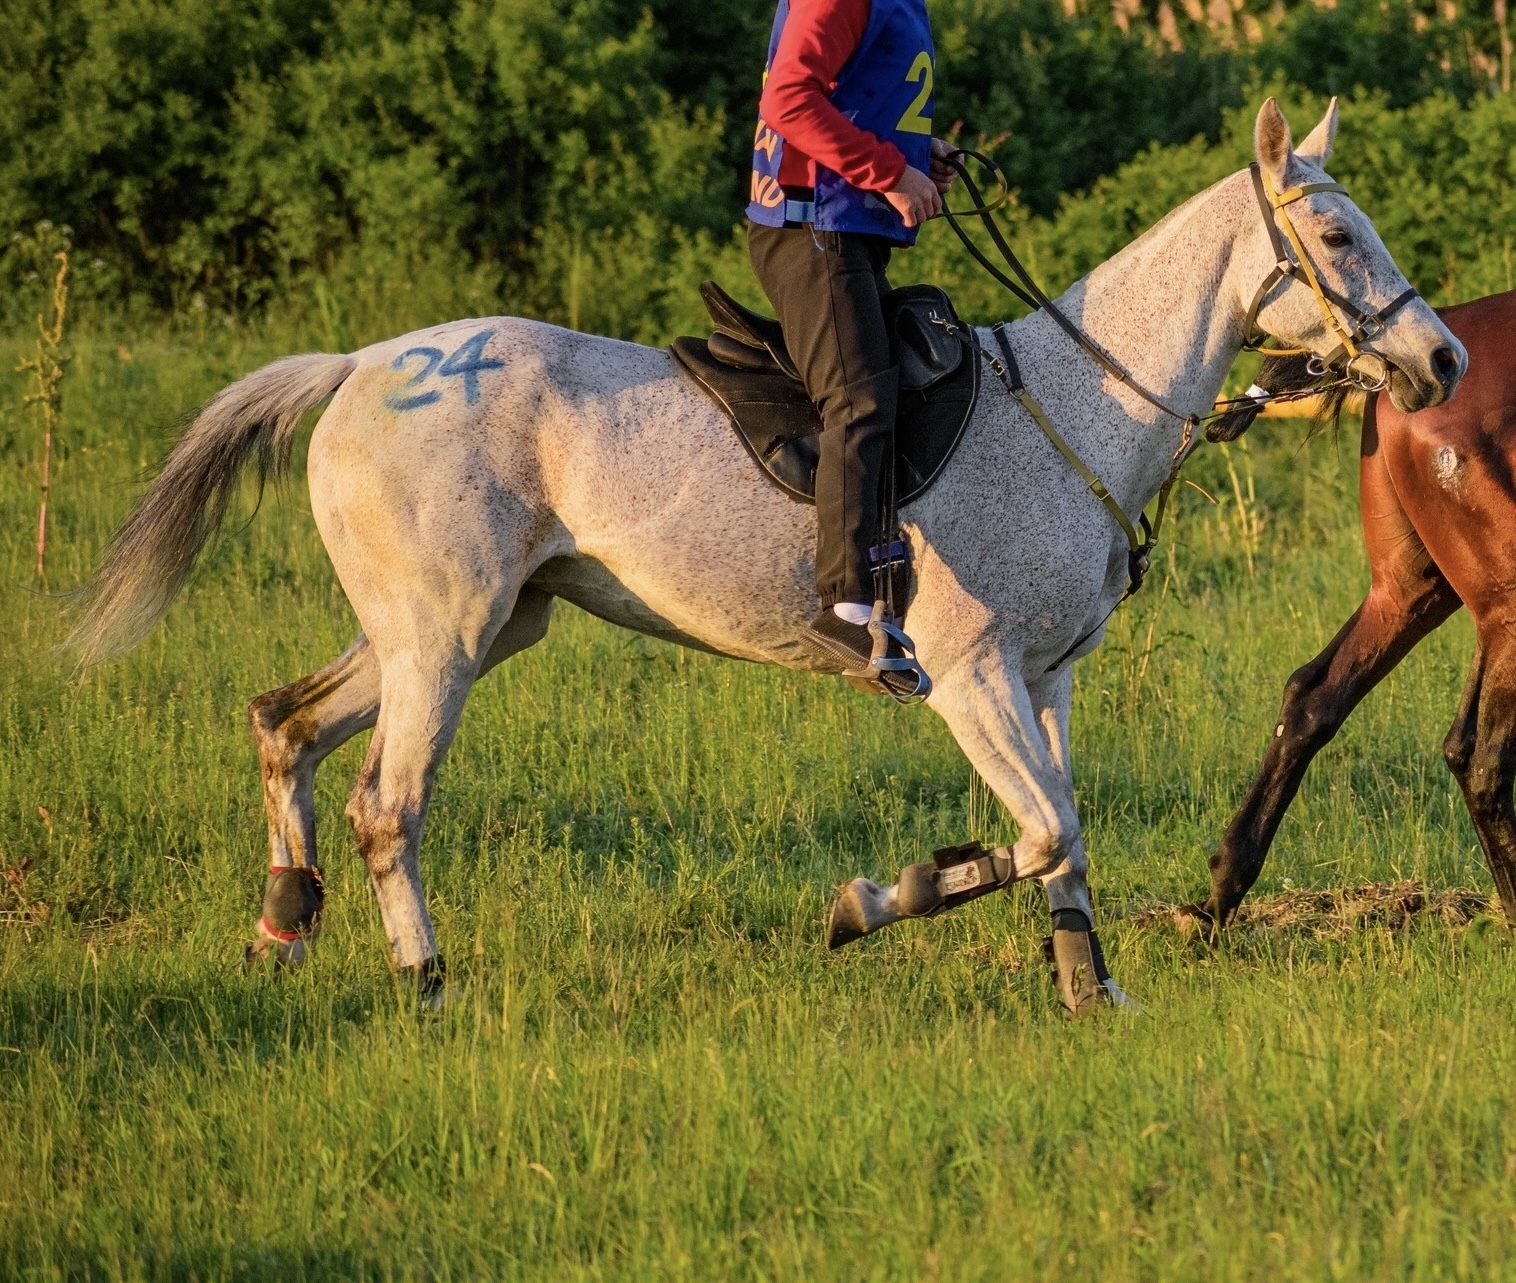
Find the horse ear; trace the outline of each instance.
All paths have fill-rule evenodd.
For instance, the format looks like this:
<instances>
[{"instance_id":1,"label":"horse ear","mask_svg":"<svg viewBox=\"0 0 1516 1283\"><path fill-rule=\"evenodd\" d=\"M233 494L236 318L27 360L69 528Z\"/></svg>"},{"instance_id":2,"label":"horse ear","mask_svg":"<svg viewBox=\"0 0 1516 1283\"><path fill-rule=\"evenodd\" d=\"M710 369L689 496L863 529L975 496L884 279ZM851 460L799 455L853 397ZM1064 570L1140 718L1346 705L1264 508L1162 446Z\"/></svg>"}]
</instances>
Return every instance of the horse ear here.
<instances>
[{"instance_id":1,"label":"horse ear","mask_svg":"<svg viewBox=\"0 0 1516 1283\"><path fill-rule=\"evenodd\" d=\"M1338 99L1334 96L1331 100L1324 116L1318 124L1296 149L1297 155L1323 166L1331 156L1337 132L1339 115Z\"/></svg>"},{"instance_id":2,"label":"horse ear","mask_svg":"<svg viewBox=\"0 0 1516 1283\"><path fill-rule=\"evenodd\" d=\"M1292 151L1290 130L1275 98L1270 96L1261 107L1255 125L1254 139L1256 159L1263 172L1270 180L1276 192L1286 186L1286 168Z\"/></svg>"}]
</instances>

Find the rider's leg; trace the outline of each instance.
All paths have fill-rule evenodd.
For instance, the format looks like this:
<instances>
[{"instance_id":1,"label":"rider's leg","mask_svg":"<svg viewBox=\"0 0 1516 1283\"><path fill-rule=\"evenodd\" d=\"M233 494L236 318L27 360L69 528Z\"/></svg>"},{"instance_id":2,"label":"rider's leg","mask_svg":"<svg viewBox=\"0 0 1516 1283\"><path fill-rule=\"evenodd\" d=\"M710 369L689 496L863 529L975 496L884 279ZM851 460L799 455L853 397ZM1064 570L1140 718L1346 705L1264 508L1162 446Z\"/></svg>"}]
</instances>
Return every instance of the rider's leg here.
<instances>
[{"instance_id":1,"label":"rider's leg","mask_svg":"<svg viewBox=\"0 0 1516 1283\"><path fill-rule=\"evenodd\" d=\"M881 300L887 284L888 243L875 237L816 231L809 227L771 228L750 227L750 254L757 277L773 304L791 354L823 421L816 484L818 525L817 588L824 609L838 603L871 604L875 596L868 554L877 534L881 475L895 420L898 380Z\"/></svg>"}]
</instances>

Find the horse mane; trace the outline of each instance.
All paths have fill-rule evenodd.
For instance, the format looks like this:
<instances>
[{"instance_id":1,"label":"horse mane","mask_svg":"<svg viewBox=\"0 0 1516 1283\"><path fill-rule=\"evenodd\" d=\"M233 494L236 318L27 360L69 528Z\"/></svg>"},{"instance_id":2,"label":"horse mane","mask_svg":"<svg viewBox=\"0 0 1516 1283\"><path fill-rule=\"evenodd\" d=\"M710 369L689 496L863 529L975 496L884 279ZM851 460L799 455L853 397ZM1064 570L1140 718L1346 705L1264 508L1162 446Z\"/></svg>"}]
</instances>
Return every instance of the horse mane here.
<instances>
[{"instance_id":1,"label":"horse mane","mask_svg":"<svg viewBox=\"0 0 1516 1283\"><path fill-rule=\"evenodd\" d=\"M1317 375L1309 372L1309 355L1266 357L1255 380L1256 385L1271 394L1317 392L1318 399L1312 416L1311 436L1329 422L1335 427L1340 427L1340 418L1348 397L1356 390L1334 374ZM1206 439L1215 443L1233 441L1249 428L1264 407L1264 402L1248 400L1227 410L1206 427Z\"/></svg>"}]
</instances>

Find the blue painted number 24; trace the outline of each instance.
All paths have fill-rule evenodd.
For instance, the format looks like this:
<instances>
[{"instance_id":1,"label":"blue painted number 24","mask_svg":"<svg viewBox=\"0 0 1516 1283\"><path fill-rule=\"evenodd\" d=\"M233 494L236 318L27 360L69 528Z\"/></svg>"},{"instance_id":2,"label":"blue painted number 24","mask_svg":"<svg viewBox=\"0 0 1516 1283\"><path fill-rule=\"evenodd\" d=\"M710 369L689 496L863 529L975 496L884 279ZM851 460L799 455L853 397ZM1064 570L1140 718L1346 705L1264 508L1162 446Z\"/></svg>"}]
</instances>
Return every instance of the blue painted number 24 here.
<instances>
[{"instance_id":1,"label":"blue painted number 24","mask_svg":"<svg viewBox=\"0 0 1516 1283\"><path fill-rule=\"evenodd\" d=\"M450 354L431 346L413 347L401 353L392 363L391 369L404 370L410 360L420 358L422 366L405 384L385 397L385 404L394 411L409 411L433 404L441 399L443 391L437 388L407 395L406 390L426 382L433 374L445 378L461 378L466 402L471 405L476 404L479 398L478 372L503 368L504 361L483 357L483 350L495 331L485 330L472 336Z\"/></svg>"}]
</instances>

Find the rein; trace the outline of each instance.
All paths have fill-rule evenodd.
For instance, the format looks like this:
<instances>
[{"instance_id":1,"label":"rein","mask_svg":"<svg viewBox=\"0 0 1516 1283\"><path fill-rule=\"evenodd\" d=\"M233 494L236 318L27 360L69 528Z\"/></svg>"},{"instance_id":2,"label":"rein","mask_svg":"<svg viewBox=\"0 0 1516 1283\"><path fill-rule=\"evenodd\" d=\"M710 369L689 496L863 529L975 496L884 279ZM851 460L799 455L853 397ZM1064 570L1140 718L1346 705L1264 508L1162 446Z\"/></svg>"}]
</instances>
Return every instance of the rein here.
<instances>
[{"instance_id":1,"label":"rein","mask_svg":"<svg viewBox=\"0 0 1516 1283\"><path fill-rule=\"evenodd\" d=\"M1049 441L1076 472L1119 527L1128 543L1128 588L1100 622L1085 632L1048 667L1048 673L1058 668L1142 586L1174 486L1190 453L1197 445L1195 429L1244 403L1260 407L1271 399L1295 399L1252 389L1244 397L1218 401L1207 415L1182 414L1136 381L1125 367L1065 315L1045 293L1012 250L993 213L1009 199L1010 189L1003 171L990 157L963 147L945 158L962 180L974 207L955 211L944 206L943 215L967 251L987 273L1033 311L1043 311L1105 371L1152 406L1183 424L1183 435L1158 493L1153 519L1141 511L1135 525L1101 480L1062 436L1023 382L1004 321L991 328L999 355L985 351L969 328L968 342L988 364L1012 398L1022 405ZM1315 192L1346 193L1346 188L1334 182L1300 184L1276 195L1256 162L1249 167L1276 263L1255 294L1244 325L1244 347L1274 356L1309 355L1320 377L1332 373L1366 391L1377 391L1389 380L1385 359L1358 346L1380 333L1391 316L1418 294L1412 286L1377 312L1366 313L1321 282L1285 207ZM1257 327L1257 315L1269 293L1282 281L1300 280L1310 287L1339 344L1326 358L1318 358L1307 349L1272 349L1261 346L1267 337ZM960 217L978 216L994 246L1016 280L994 265L959 223ZM998 191L987 203L959 156L973 158L995 175ZM1349 367L1362 356L1373 356L1380 364L1379 376L1372 386L1356 377ZM1333 310L1333 303L1355 321L1349 330ZM1299 262L1292 261L1280 233L1280 222Z\"/></svg>"}]
</instances>

